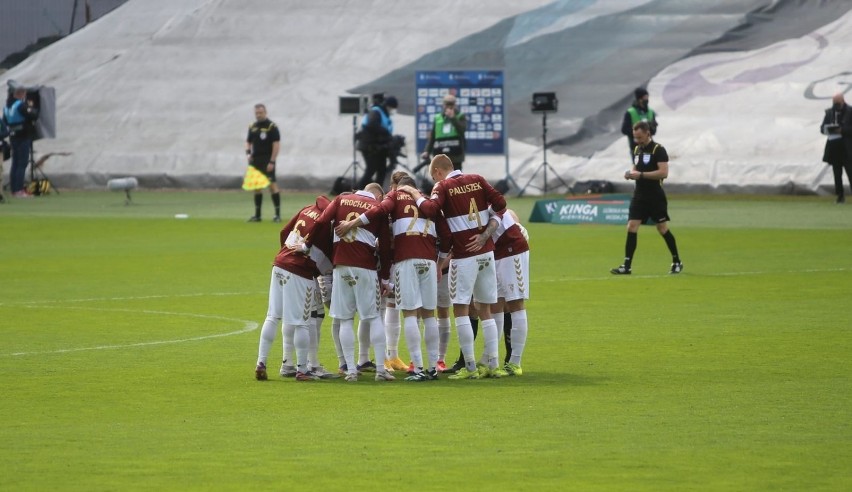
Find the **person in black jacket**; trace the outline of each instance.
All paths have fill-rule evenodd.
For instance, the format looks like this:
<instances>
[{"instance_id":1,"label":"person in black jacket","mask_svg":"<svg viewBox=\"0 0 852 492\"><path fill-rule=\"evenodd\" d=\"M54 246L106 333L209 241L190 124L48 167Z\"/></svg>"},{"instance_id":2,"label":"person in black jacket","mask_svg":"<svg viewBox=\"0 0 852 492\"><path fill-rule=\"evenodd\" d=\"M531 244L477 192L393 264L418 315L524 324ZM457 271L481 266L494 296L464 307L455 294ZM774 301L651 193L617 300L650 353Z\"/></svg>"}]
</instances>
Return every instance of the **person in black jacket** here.
<instances>
[{"instance_id":1,"label":"person in black jacket","mask_svg":"<svg viewBox=\"0 0 852 492\"><path fill-rule=\"evenodd\" d=\"M368 113L363 117L358 138L358 148L361 152L365 162L366 169L356 188L361 190L372 181L383 185L388 169L388 162L393 156L392 146L393 138L393 122L391 116L395 113L398 103L396 97L390 96L382 101L374 99L374 104Z\"/></svg>"},{"instance_id":2,"label":"person in black jacket","mask_svg":"<svg viewBox=\"0 0 852 492\"><path fill-rule=\"evenodd\" d=\"M837 204L845 203L845 195L843 186L842 175L844 168L852 190L852 151L852 133L845 134L843 126L845 120L852 112L846 103L843 94L838 93L833 96L833 106L825 110L825 115L821 127L821 131L827 138L824 150L823 161L832 166ZM846 132L852 132L851 128ZM847 124L852 125L852 121Z\"/></svg>"}]
</instances>

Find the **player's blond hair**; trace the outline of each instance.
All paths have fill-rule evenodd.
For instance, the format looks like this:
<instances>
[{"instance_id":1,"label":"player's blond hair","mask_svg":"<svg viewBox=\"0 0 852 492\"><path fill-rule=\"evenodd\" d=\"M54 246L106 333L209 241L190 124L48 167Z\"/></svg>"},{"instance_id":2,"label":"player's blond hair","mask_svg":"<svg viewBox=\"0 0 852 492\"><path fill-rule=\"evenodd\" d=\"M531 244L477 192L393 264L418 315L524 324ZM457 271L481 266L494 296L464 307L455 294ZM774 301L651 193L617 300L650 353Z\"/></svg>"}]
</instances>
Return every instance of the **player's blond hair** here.
<instances>
[{"instance_id":1,"label":"player's blond hair","mask_svg":"<svg viewBox=\"0 0 852 492\"><path fill-rule=\"evenodd\" d=\"M434 169L440 169L446 171L452 171L454 168L453 164L450 158L445 154L437 154L432 160L430 164L430 172Z\"/></svg>"},{"instance_id":2,"label":"player's blond hair","mask_svg":"<svg viewBox=\"0 0 852 492\"><path fill-rule=\"evenodd\" d=\"M379 184L374 182L366 185L364 191L371 193L376 196L376 198L380 200L384 194L382 186Z\"/></svg>"}]
</instances>

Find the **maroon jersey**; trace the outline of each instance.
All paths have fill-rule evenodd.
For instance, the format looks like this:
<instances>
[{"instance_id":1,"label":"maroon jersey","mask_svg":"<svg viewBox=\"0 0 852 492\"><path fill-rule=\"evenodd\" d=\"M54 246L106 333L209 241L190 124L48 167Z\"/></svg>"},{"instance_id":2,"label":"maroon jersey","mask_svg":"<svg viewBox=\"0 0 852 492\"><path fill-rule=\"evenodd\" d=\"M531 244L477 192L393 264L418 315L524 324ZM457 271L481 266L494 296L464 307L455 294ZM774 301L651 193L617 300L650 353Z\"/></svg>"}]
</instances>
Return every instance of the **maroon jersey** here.
<instances>
[{"instance_id":1,"label":"maroon jersey","mask_svg":"<svg viewBox=\"0 0 852 492\"><path fill-rule=\"evenodd\" d=\"M522 253L529 250L529 246L527 241L524 237L520 227L507 212L501 217L496 217L500 222L492 237L495 245L494 254L495 260L497 260Z\"/></svg>"},{"instance_id":2,"label":"maroon jersey","mask_svg":"<svg viewBox=\"0 0 852 492\"><path fill-rule=\"evenodd\" d=\"M391 260L390 249L391 239L386 215L365 226L356 228L341 238L334 234L333 239L334 243L332 261L334 265L341 265L358 267L379 271L380 278L388 279ZM359 191L351 194L340 195L332 201L315 223L314 228L324 227L348 220L354 219L379 203L370 192ZM313 238L308 238L305 244L310 247L313 243Z\"/></svg>"},{"instance_id":3,"label":"maroon jersey","mask_svg":"<svg viewBox=\"0 0 852 492\"><path fill-rule=\"evenodd\" d=\"M442 212L452 234L452 253L454 258L463 258L477 255L494 249L493 241L489 238L483 248L472 254L465 249L471 238L484 230L490 217L489 206L496 212L502 212L506 206L505 198L482 177L475 174L464 174L459 171L453 171L443 180L435 184L431 198L418 201L420 209L427 217L433 218Z\"/></svg>"},{"instance_id":4,"label":"maroon jersey","mask_svg":"<svg viewBox=\"0 0 852 492\"><path fill-rule=\"evenodd\" d=\"M315 205L304 207L283 227L280 233L280 244L281 248L275 258L274 265L305 278L311 279L320 274L325 273L331 268L330 258L331 254L332 234L330 228L314 228L316 221L329 202L325 196L319 196ZM307 240L310 233L315 246L308 257L301 253L299 246Z\"/></svg>"},{"instance_id":5,"label":"maroon jersey","mask_svg":"<svg viewBox=\"0 0 852 492\"><path fill-rule=\"evenodd\" d=\"M422 259L437 260L437 241L439 237L445 238L442 243L447 245L444 249L444 253L449 253L450 230L440 214L436 221L422 216L414 199L408 193L392 191L385 196L380 204L363 213L369 223L383 216L390 216L391 226L393 233L393 262L400 262L407 259Z\"/></svg>"}]
</instances>

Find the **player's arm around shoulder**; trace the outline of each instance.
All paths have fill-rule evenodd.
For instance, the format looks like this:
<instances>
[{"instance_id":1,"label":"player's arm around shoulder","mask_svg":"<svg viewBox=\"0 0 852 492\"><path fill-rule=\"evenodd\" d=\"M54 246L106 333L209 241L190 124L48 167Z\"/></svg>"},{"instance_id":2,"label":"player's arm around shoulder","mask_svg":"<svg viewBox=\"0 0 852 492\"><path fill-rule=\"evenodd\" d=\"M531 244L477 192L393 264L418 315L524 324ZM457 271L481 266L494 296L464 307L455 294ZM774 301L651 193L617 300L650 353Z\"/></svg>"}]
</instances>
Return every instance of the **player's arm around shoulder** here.
<instances>
[{"instance_id":1,"label":"player's arm around shoulder","mask_svg":"<svg viewBox=\"0 0 852 492\"><path fill-rule=\"evenodd\" d=\"M309 248L312 244L312 238L315 236L314 231L321 227L328 227L329 225L336 216L339 205L340 195L333 200L329 204L323 211L321 215L315 220L313 226L305 231L305 237L309 239L306 240L305 246Z\"/></svg>"},{"instance_id":2,"label":"player's arm around shoulder","mask_svg":"<svg viewBox=\"0 0 852 492\"><path fill-rule=\"evenodd\" d=\"M300 214L295 214L281 230L279 235L280 237L280 246L284 247L291 232L295 229L295 225L297 222Z\"/></svg>"},{"instance_id":3,"label":"player's arm around shoulder","mask_svg":"<svg viewBox=\"0 0 852 492\"><path fill-rule=\"evenodd\" d=\"M441 204L438 199L436 192L439 188L440 183L436 183L433 189L433 193L431 198L425 197L420 191L413 187L407 185L399 188L398 191L407 193L414 198L418 208L425 217L434 220L441 212Z\"/></svg>"}]
</instances>

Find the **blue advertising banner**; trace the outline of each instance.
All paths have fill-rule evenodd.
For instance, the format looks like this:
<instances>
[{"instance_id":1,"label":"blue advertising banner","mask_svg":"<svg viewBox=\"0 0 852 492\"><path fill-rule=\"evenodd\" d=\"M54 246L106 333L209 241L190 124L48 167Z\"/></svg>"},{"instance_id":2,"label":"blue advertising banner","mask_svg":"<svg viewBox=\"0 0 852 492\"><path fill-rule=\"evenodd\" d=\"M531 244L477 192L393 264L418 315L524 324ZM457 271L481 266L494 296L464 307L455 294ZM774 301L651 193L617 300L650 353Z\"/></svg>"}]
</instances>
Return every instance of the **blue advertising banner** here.
<instances>
[{"instance_id":1,"label":"blue advertising banner","mask_svg":"<svg viewBox=\"0 0 852 492\"><path fill-rule=\"evenodd\" d=\"M442 112L442 100L445 95L452 94L457 98L457 107L467 116L468 124L466 134L466 154L504 154L505 150L504 77L503 72L498 70L466 70L462 71L416 71L416 111L417 153L423 151L436 114Z\"/></svg>"}]
</instances>

